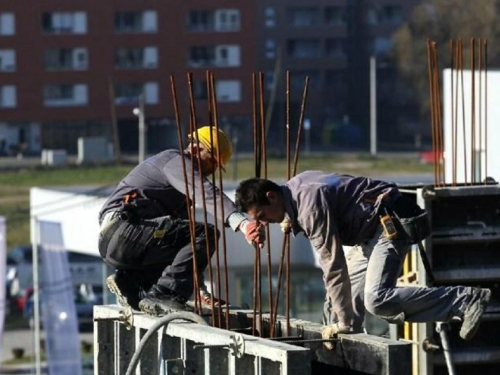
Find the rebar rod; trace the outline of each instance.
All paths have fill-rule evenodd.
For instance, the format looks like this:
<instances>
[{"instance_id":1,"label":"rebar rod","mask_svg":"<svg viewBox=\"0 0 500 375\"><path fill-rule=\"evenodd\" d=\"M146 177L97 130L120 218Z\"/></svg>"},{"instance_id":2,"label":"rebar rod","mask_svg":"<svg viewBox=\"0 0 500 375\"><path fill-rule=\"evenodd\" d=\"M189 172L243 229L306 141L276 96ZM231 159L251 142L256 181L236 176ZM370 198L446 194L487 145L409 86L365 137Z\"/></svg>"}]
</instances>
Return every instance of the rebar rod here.
<instances>
[{"instance_id":1,"label":"rebar rod","mask_svg":"<svg viewBox=\"0 0 500 375\"><path fill-rule=\"evenodd\" d=\"M191 181L192 191L191 208L192 212L191 219L191 235L194 240L192 245L193 263L194 291L195 312L202 313L201 303L199 289L199 276L197 258L196 249L194 244L196 243L195 234L196 207L195 180L195 163L192 149L190 153L191 167ZM192 85L192 73L188 72L187 75L188 91L189 97L190 117L189 125L191 134L195 134L196 139L197 137L195 133L197 129L196 124L196 113L194 103L194 97L192 94L193 89Z\"/></svg>"},{"instance_id":2,"label":"rebar rod","mask_svg":"<svg viewBox=\"0 0 500 375\"><path fill-rule=\"evenodd\" d=\"M200 143L198 134L195 130L194 136L198 152L196 153L197 157L197 165L199 173L199 180L201 192L203 215L203 221L205 238L208 274L209 274L209 282L211 287L212 299L212 306L211 310L212 322L215 326L214 292L213 294L213 278L211 262L211 248L208 224L208 216L206 200L206 194L204 182L205 177L202 173L202 164L200 152ZM193 124L194 130L198 129L196 114L196 109L192 81L189 88L190 106L193 113ZM202 309L200 291L195 292L200 300L200 312ZM212 157L212 164L214 162ZM202 275L198 275L199 278Z\"/></svg>"},{"instance_id":3,"label":"rebar rod","mask_svg":"<svg viewBox=\"0 0 500 375\"><path fill-rule=\"evenodd\" d=\"M223 257L224 269L225 283L226 317L226 329L230 330L229 302L229 286L228 277L227 254L227 245L225 232L223 229L221 232L222 237L223 249ZM216 130L217 138L217 144L220 144L219 139L219 124L218 120L217 97L215 87L214 76L212 72L210 75L210 81L212 92L213 111L214 117L214 122ZM220 198L221 220L224 221L225 214L224 210L223 197L223 184L222 171L219 170L219 184ZM217 149L217 161L221 162L220 146Z\"/></svg>"},{"instance_id":4,"label":"rebar rod","mask_svg":"<svg viewBox=\"0 0 500 375\"><path fill-rule=\"evenodd\" d=\"M175 83L175 78L171 74L170 79L171 89L173 101L175 119L176 119L177 132L180 152L181 156L184 156L184 147L182 137L182 128L178 104L177 93ZM192 226L192 214L190 210L191 201L190 200L189 186L186 166L185 157L182 157L181 160L182 164L184 181L185 185L185 194L186 206L187 210L190 229L190 238L192 250L194 252L195 243L193 235L194 233ZM193 284L197 283L193 274ZM195 266L195 262L193 257L193 267ZM196 300L195 302L195 310L196 308Z\"/></svg>"}]
</instances>

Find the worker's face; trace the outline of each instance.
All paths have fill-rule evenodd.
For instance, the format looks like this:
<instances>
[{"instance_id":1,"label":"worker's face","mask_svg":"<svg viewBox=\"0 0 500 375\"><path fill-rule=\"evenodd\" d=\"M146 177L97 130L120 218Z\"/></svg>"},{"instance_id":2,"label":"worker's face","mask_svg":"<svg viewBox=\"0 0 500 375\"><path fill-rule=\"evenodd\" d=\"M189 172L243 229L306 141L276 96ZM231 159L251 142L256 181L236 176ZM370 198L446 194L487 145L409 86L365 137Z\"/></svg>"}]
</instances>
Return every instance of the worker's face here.
<instances>
[{"instance_id":1,"label":"worker's face","mask_svg":"<svg viewBox=\"0 0 500 375\"><path fill-rule=\"evenodd\" d=\"M201 146L199 149L196 145L192 145L191 149L193 153L194 157L194 162L196 166L198 162L196 154L198 151L200 155L201 170L202 176L206 176L210 175L219 168L217 160L213 156L211 152L207 149Z\"/></svg>"},{"instance_id":2,"label":"worker's face","mask_svg":"<svg viewBox=\"0 0 500 375\"><path fill-rule=\"evenodd\" d=\"M280 223L284 220L285 216L285 209L283 200L281 195L275 192L267 192L266 195L270 204L250 207L247 212L248 216L264 224L273 223Z\"/></svg>"}]
</instances>

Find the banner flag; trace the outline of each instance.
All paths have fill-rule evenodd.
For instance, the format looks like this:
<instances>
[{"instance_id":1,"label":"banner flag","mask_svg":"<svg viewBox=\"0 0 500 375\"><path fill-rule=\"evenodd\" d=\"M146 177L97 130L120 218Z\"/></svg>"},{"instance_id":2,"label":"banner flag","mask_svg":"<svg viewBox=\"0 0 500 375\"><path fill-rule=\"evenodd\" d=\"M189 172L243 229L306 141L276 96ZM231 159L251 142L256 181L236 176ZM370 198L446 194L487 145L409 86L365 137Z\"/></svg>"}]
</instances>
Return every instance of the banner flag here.
<instances>
[{"instance_id":1,"label":"banner flag","mask_svg":"<svg viewBox=\"0 0 500 375\"><path fill-rule=\"evenodd\" d=\"M57 223L39 220L37 224L39 230L41 279L40 293L41 309L45 333L45 346L49 371L50 375L82 375L78 326L74 295L74 288L69 269L68 255L64 247L61 224Z\"/></svg>"},{"instance_id":2,"label":"banner flag","mask_svg":"<svg viewBox=\"0 0 500 375\"><path fill-rule=\"evenodd\" d=\"M6 240L6 220L4 216L0 216L0 355L2 352L2 343L4 327L4 320L6 313L6 281L6 255L7 251Z\"/></svg>"}]
</instances>

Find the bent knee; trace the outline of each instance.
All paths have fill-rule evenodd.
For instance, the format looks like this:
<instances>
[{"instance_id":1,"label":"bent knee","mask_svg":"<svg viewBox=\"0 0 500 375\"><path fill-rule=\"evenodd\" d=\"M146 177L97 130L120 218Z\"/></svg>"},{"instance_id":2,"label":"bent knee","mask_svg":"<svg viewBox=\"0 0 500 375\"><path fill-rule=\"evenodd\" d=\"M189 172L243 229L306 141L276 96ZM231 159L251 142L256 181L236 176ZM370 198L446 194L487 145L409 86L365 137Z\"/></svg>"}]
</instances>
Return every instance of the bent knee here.
<instances>
[{"instance_id":1,"label":"bent knee","mask_svg":"<svg viewBox=\"0 0 500 375\"><path fill-rule=\"evenodd\" d=\"M404 320L404 315L402 303L400 302L398 298L389 298L386 293L379 293L375 294L369 293L365 293L365 307L367 311L376 316L391 323L401 324Z\"/></svg>"}]
</instances>

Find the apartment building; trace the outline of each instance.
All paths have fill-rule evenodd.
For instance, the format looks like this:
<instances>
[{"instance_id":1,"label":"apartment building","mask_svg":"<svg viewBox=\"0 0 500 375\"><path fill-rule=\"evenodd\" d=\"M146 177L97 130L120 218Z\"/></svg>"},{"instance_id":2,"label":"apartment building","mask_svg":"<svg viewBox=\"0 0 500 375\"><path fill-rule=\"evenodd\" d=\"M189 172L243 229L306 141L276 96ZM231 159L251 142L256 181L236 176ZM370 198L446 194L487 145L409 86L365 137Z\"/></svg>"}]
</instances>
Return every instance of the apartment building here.
<instances>
[{"instance_id":1,"label":"apartment building","mask_svg":"<svg viewBox=\"0 0 500 375\"><path fill-rule=\"evenodd\" d=\"M175 145L176 136L169 82L169 75L175 75L183 120L188 118L188 97L186 73L190 70L194 75L194 87L200 122L207 122L207 113L205 72L208 68L215 73L221 125L227 127L249 124L251 113L251 74L255 68L254 6L252 2L221 0L170 2L155 0L66 1L48 0L40 1L19 0L1 3L0 8L0 141L0 154L15 153L20 146L28 153L37 153L42 148L64 148L74 153L78 137L98 135L111 136L112 102L116 109L122 152L137 152L137 118L132 114L141 92L144 96L148 133L149 153Z\"/></svg>"},{"instance_id":2,"label":"apartment building","mask_svg":"<svg viewBox=\"0 0 500 375\"><path fill-rule=\"evenodd\" d=\"M310 76L309 96L306 115L306 129L316 149L327 149L334 145L348 149L366 147L368 143L369 105L369 56L375 56L378 60L379 85L377 89L378 94L379 124L384 127L379 137L391 136L394 117L390 110L393 100L391 96L395 78L395 68L387 57L392 47L392 34L409 17L412 10L419 0L259 0L258 29L260 42L258 46L259 66L267 75L268 89L271 90L275 73L279 76L275 110L273 116L275 122L285 124L284 93L284 74L288 69L291 73L292 111L293 126L297 127L305 77ZM280 140L285 132L278 129L274 137Z\"/></svg>"}]
</instances>

